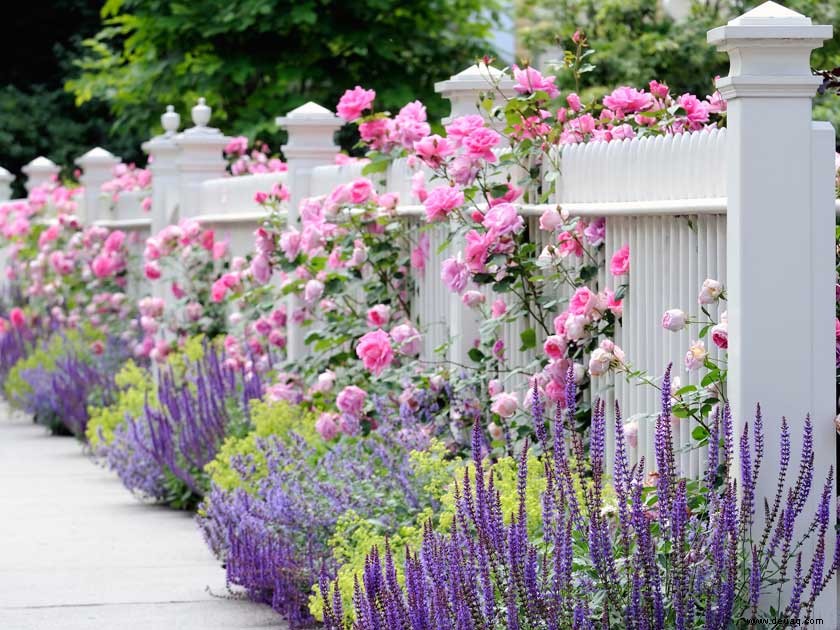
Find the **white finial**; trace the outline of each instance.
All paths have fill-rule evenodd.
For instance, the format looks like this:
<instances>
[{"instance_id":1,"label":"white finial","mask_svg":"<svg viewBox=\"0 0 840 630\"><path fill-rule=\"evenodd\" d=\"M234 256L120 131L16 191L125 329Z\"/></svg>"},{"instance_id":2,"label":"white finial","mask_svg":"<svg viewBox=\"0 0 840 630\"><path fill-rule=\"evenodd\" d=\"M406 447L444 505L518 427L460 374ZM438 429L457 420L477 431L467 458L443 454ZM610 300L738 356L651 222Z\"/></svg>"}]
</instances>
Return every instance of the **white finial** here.
<instances>
[{"instance_id":1,"label":"white finial","mask_svg":"<svg viewBox=\"0 0 840 630\"><path fill-rule=\"evenodd\" d=\"M197 127L206 127L210 120L212 109L206 105L205 98L201 96L198 100L197 105L193 107L191 111L193 124Z\"/></svg>"},{"instance_id":2,"label":"white finial","mask_svg":"<svg viewBox=\"0 0 840 630\"><path fill-rule=\"evenodd\" d=\"M165 135L169 136L173 135L177 132L180 125L180 115L174 111L174 105L166 105L166 112L161 117L161 123L164 129Z\"/></svg>"}]
</instances>

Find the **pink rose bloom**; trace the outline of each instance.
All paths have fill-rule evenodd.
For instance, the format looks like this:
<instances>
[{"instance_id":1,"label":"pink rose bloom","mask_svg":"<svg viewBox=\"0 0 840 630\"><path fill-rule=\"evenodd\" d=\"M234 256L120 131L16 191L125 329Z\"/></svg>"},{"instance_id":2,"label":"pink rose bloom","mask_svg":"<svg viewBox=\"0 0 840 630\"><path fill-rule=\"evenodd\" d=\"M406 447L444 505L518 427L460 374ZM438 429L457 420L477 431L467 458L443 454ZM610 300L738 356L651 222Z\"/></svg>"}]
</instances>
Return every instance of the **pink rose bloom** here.
<instances>
[{"instance_id":1,"label":"pink rose bloom","mask_svg":"<svg viewBox=\"0 0 840 630\"><path fill-rule=\"evenodd\" d=\"M347 122L353 121L361 117L362 113L366 110L370 110L376 95L375 90L366 90L357 85L353 90L346 90L342 96L337 106L337 114Z\"/></svg>"},{"instance_id":2,"label":"pink rose bloom","mask_svg":"<svg viewBox=\"0 0 840 630\"><path fill-rule=\"evenodd\" d=\"M680 309L670 309L663 314L662 321L662 327L667 330L676 332L681 330L685 327L687 318L685 312Z\"/></svg>"},{"instance_id":3,"label":"pink rose bloom","mask_svg":"<svg viewBox=\"0 0 840 630\"><path fill-rule=\"evenodd\" d=\"M362 361L366 369L376 376L380 375L384 369L390 366L393 360L393 351L391 347L389 335L381 329L377 329L362 336L356 348L356 354Z\"/></svg>"},{"instance_id":4,"label":"pink rose bloom","mask_svg":"<svg viewBox=\"0 0 840 630\"><path fill-rule=\"evenodd\" d=\"M315 424L315 429L324 440L329 441L335 438L339 432L339 427L337 422L338 418L338 414L327 412L323 412L318 418Z\"/></svg>"},{"instance_id":5,"label":"pink rose bloom","mask_svg":"<svg viewBox=\"0 0 840 630\"><path fill-rule=\"evenodd\" d=\"M492 400L491 409L492 412L504 418L509 418L514 415L518 407L518 401L515 394L501 392L494 396Z\"/></svg>"},{"instance_id":6,"label":"pink rose bloom","mask_svg":"<svg viewBox=\"0 0 840 630\"><path fill-rule=\"evenodd\" d=\"M607 351L599 347L592 352L589 363L589 373L593 376L601 376L607 372L613 359L613 355Z\"/></svg>"},{"instance_id":7,"label":"pink rose bloom","mask_svg":"<svg viewBox=\"0 0 840 630\"><path fill-rule=\"evenodd\" d=\"M712 279L706 279L703 283L698 298L698 303L702 305L712 304L720 298L723 292L723 286L719 281Z\"/></svg>"},{"instance_id":8,"label":"pink rose bloom","mask_svg":"<svg viewBox=\"0 0 840 630\"><path fill-rule=\"evenodd\" d=\"M336 374L331 370L327 370L318 375L317 381L310 389L314 392L324 393L332 390L335 384Z\"/></svg>"},{"instance_id":9,"label":"pink rose bloom","mask_svg":"<svg viewBox=\"0 0 840 630\"><path fill-rule=\"evenodd\" d=\"M524 227L524 220L519 216L515 207L509 203L502 203L493 207L487 211L482 222L483 226L492 232L497 237L520 232Z\"/></svg>"},{"instance_id":10,"label":"pink rose bloom","mask_svg":"<svg viewBox=\"0 0 840 630\"><path fill-rule=\"evenodd\" d=\"M562 359L565 355L567 344L564 337L557 335L553 335L548 337L544 343L543 349L546 355L550 358L556 360Z\"/></svg>"},{"instance_id":11,"label":"pink rose bloom","mask_svg":"<svg viewBox=\"0 0 840 630\"><path fill-rule=\"evenodd\" d=\"M663 99L667 97L669 92L669 87L665 84L659 82L655 80L651 80L649 84L649 89L652 95L657 98Z\"/></svg>"},{"instance_id":12,"label":"pink rose bloom","mask_svg":"<svg viewBox=\"0 0 840 630\"><path fill-rule=\"evenodd\" d=\"M610 270L613 276L621 276L629 273L630 255L629 245L624 244L613 256L610 263Z\"/></svg>"},{"instance_id":13,"label":"pink rose bloom","mask_svg":"<svg viewBox=\"0 0 840 630\"><path fill-rule=\"evenodd\" d=\"M350 183L349 190L350 201L355 204L361 204L370 200L375 196L372 182L366 178L357 178Z\"/></svg>"},{"instance_id":14,"label":"pink rose bloom","mask_svg":"<svg viewBox=\"0 0 840 630\"><path fill-rule=\"evenodd\" d=\"M304 288L303 300L308 304L312 305L322 297L325 287L324 283L316 279L312 279L307 282Z\"/></svg>"},{"instance_id":15,"label":"pink rose bloom","mask_svg":"<svg viewBox=\"0 0 840 630\"><path fill-rule=\"evenodd\" d=\"M116 259L108 255L102 254L93 259L91 266L91 270L97 278L106 278L111 276L116 270ZM160 271L157 267L157 276L153 277L149 276L148 270L150 265L154 265L152 273L157 266L156 263L147 263L146 268L146 276L150 279L155 279L160 277Z\"/></svg>"},{"instance_id":16,"label":"pink rose bloom","mask_svg":"<svg viewBox=\"0 0 840 630\"><path fill-rule=\"evenodd\" d=\"M12 326L19 329L24 327L26 324L26 318L24 313L22 309L18 307L10 309L9 316L9 320Z\"/></svg>"},{"instance_id":17,"label":"pink rose bloom","mask_svg":"<svg viewBox=\"0 0 840 630\"><path fill-rule=\"evenodd\" d=\"M563 224L563 219L560 213L556 210L547 210L541 215L539 223L540 229L547 231L552 232L558 227Z\"/></svg>"},{"instance_id":18,"label":"pink rose bloom","mask_svg":"<svg viewBox=\"0 0 840 630\"><path fill-rule=\"evenodd\" d=\"M724 349L728 349L728 328L727 323L721 322L711 328L710 335L713 342L718 348Z\"/></svg>"},{"instance_id":19,"label":"pink rose bloom","mask_svg":"<svg viewBox=\"0 0 840 630\"><path fill-rule=\"evenodd\" d=\"M285 347L286 343L286 339L282 331L278 329L273 329L268 336L268 341L271 345L276 347L281 348Z\"/></svg>"},{"instance_id":20,"label":"pink rose bloom","mask_svg":"<svg viewBox=\"0 0 840 630\"><path fill-rule=\"evenodd\" d=\"M429 256L430 238L427 232L422 232L418 238L418 243L416 247L411 250L411 267L421 272L425 270L426 262Z\"/></svg>"},{"instance_id":21,"label":"pink rose bloom","mask_svg":"<svg viewBox=\"0 0 840 630\"><path fill-rule=\"evenodd\" d=\"M583 247L579 237L577 237L573 232L567 231L562 231L558 236L557 241L558 243L557 248L561 257L566 257L571 254L572 254L578 257L583 257Z\"/></svg>"},{"instance_id":22,"label":"pink rose bloom","mask_svg":"<svg viewBox=\"0 0 840 630\"><path fill-rule=\"evenodd\" d=\"M301 244L301 234L296 229L292 228L282 233L280 239L280 248L284 253L288 261L292 262L299 255Z\"/></svg>"},{"instance_id":23,"label":"pink rose bloom","mask_svg":"<svg viewBox=\"0 0 840 630\"><path fill-rule=\"evenodd\" d=\"M700 124L708 122L709 118L709 109L708 104L701 101L694 95L686 93L678 97L677 102L686 112L686 116L691 123Z\"/></svg>"},{"instance_id":24,"label":"pink rose bloom","mask_svg":"<svg viewBox=\"0 0 840 630\"><path fill-rule=\"evenodd\" d=\"M42 250L45 246L45 245L56 240L60 236L61 227L57 224L53 224L43 231L39 237L38 245Z\"/></svg>"},{"instance_id":25,"label":"pink rose bloom","mask_svg":"<svg viewBox=\"0 0 840 630\"><path fill-rule=\"evenodd\" d=\"M643 91L625 86L616 89L609 95L603 99L604 106L617 112L621 115L638 112L648 107L652 103L651 95Z\"/></svg>"},{"instance_id":26,"label":"pink rose bloom","mask_svg":"<svg viewBox=\"0 0 840 630\"><path fill-rule=\"evenodd\" d=\"M190 302L185 306L185 310L186 314L188 320L194 322L199 320L203 314L203 307L200 303L196 302Z\"/></svg>"},{"instance_id":27,"label":"pink rose bloom","mask_svg":"<svg viewBox=\"0 0 840 630\"><path fill-rule=\"evenodd\" d=\"M485 302L486 298L484 294L479 291L475 290L471 290L463 293L462 300L463 304L471 308L474 308Z\"/></svg>"},{"instance_id":28,"label":"pink rose bloom","mask_svg":"<svg viewBox=\"0 0 840 630\"><path fill-rule=\"evenodd\" d=\"M584 286L576 289L569 303L569 312L575 315L588 315L593 309L597 301L597 295L592 292L588 287Z\"/></svg>"},{"instance_id":29,"label":"pink rose bloom","mask_svg":"<svg viewBox=\"0 0 840 630\"><path fill-rule=\"evenodd\" d=\"M416 355L420 352L422 339L420 333L412 325L405 323L393 327L390 332L391 338L396 346L399 353L408 356L412 356Z\"/></svg>"},{"instance_id":30,"label":"pink rose bloom","mask_svg":"<svg viewBox=\"0 0 840 630\"><path fill-rule=\"evenodd\" d=\"M623 425L623 430L624 438L628 446L634 449L638 447L638 421L631 421Z\"/></svg>"},{"instance_id":31,"label":"pink rose bloom","mask_svg":"<svg viewBox=\"0 0 840 630\"><path fill-rule=\"evenodd\" d=\"M467 137L463 140L463 146L466 152L467 157L481 159L491 163L496 161L496 157L492 150L500 143L501 137L498 133L488 128L483 127L475 130Z\"/></svg>"},{"instance_id":32,"label":"pink rose bloom","mask_svg":"<svg viewBox=\"0 0 840 630\"><path fill-rule=\"evenodd\" d=\"M498 379L491 379L488 383L488 393L491 398L495 397L497 395L503 391L503 387L501 383Z\"/></svg>"},{"instance_id":33,"label":"pink rose bloom","mask_svg":"<svg viewBox=\"0 0 840 630\"><path fill-rule=\"evenodd\" d=\"M425 175L421 170L411 176L411 190L413 195L422 203L425 201L428 196L425 186Z\"/></svg>"},{"instance_id":34,"label":"pink rose bloom","mask_svg":"<svg viewBox=\"0 0 840 630\"><path fill-rule=\"evenodd\" d=\"M152 280L158 280L161 276L161 271L160 267L157 262L148 262L144 267L144 274L147 279Z\"/></svg>"},{"instance_id":35,"label":"pink rose bloom","mask_svg":"<svg viewBox=\"0 0 840 630\"><path fill-rule=\"evenodd\" d=\"M615 294L612 290L606 289L604 292L604 296L606 303L606 307L612 312L615 317L622 317L623 313L623 301L620 299L616 299Z\"/></svg>"},{"instance_id":36,"label":"pink rose bloom","mask_svg":"<svg viewBox=\"0 0 840 630\"><path fill-rule=\"evenodd\" d=\"M221 278L212 283L211 289L211 298L213 302L221 302L224 298L227 292L228 288Z\"/></svg>"},{"instance_id":37,"label":"pink rose bloom","mask_svg":"<svg viewBox=\"0 0 840 630\"><path fill-rule=\"evenodd\" d=\"M835 332L836 338L840 339L840 319L836 318L835 321Z\"/></svg>"},{"instance_id":38,"label":"pink rose bloom","mask_svg":"<svg viewBox=\"0 0 840 630\"><path fill-rule=\"evenodd\" d=\"M469 136L477 129L484 127L485 122L482 116L474 113L473 115L461 116L454 119L445 127L448 139L454 143L455 147L461 146L465 138Z\"/></svg>"},{"instance_id":39,"label":"pink rose bloom","mask_svg":"<svg viewBox=\"0 0 840 630\"><path fill-rule=\"evenodd\" d=\"M554 83L556 77L552 76L543 76L539 71L532 67L520 68L515 64L512 67L515 82L514 89L518 94L530 94L539 91L543 91L547 93L549 98L554 98L559 95L559 91Z\"/></svg>"},{"instance_id":40,"label":"pink rose bloom","mask_svg":"<svg viewBox=\"0 0 840 630\"><path fill-rule=\"evenodd\" d=\"M467 155L458 155L449 165L449 175L458 185L467 186L473 183L479 172L481 167L481 160Z\"/></svg>"},{"instance_id":41,"label":"pink rose bloom","mask_svg":"<svg viewBox=\"0 0 840 630\"><path fill-rule=\"evenodd\" d=\"M462 192L456 188L451 186L441 186L431 191L428 195L423 203L429 223L441 220L447 217L450 212L464 203L464 196Z\"/></svg>"},{"instance_id":42,"label":"pink rose bloom","mask_svg":"<svg viewBox=\"0 0 840 630\"><path fill-rule=\"evenodd\" d=\"M272 270L268 258L264 255L260 254L253 259L250 268L251 274L255 281L262 285L267 283L270 279Z\"/></svg>"},{"instance_id":43,"label":"pink rose bloom","mask_svg":"<svg viewBox=\"0 0 840 630\"><path fill-rule=\"evenodd\" d=\"M259 191L254 194L254 201L259 205L265 204L269 197L268 193L261 191Z\"/></svg>"},{"instance_id":44,"label":"pink rose bloom","mask_svg":"<svg viewBox=\"0 0 840 630\"><path fill-rule=\"evenodd\" d=\"M582 106L580 98L577 93L569 93L566 98L567 103L572 111L577 112L581 110Z\"/></svg>"},{"instance_id":45,"label":"pink rose bloom","mask_svg":"<svg viewBox=\"0 0 840 630\"><path fill-rule=\"evenodd\" d=\"M687 352L684 361L686 369L693 371L702 367L708 355L702 340L699 340L692 343Z\"/></svg>"},{"instance_id":46,"label":"pink rose bloom","mask_svg":"<svg viewBox=\"0 0 840 630\"><path fill-rule=\"evenodd\" d=\"M364 390L354 385L351 385L344 388L338 395L336 401L336 405L341 412L350 416L358 418L362 413L367 394Z\"/></svg>"},{"instance_id":47,"label":"pink rose bloom","mask_svg":"<svg viewBox=\"0 0 840 630\"><path fill-rule=\"evenodd\" d=\"M393 127L393 121L386 118L377 118L375 119L366 121L358 125L360 135L362 140L373 148L378 150L384 148Z\"/></svg>"},{"instance_id":48,"label":"pink rose bloom","mask_svg":"<svg viewBox=\"0 0 840 630\"><path fill-rule=\"evenodd\" d=\"M391 314L391 310L389 306L383 304L379 304L370 308L367 313L367 322L369 326L380 328L385 325L389 321Z\"/></svg>"},{"instance_id":49,"label":"pink rose bloom","mask_svg":"<svg viewBox=\"0 0 840 630\"><path fill-rule=\"evenodd\" d=\"M473 272L479 272L484 271L489 249L496 237L491 233L481 234L475 230L471 230L466 234L464 251L465 261L469 270Z\"/></svg>"},{"instance_id":50,"label":"pink rose bloom","mask_svg":"<svg viewBox=\"0 0 840 630\"><path fill-rule=\"evenodd\" d=\"M465 263L460 258L451 258L444 260L441 266L441 278L446 286L453 292L460 294L464 291L470 278L469 270Z\"/></svg>"},{"instance_id":51,"label":"pink rose bloom","mask_svg":"<svg viewBox=\"0 0 840 630\"><path fill-rule=\"evenodd\" d=\"M107 253L113 253L121 249L125 241L125 233L119 230L115 230L109 234L104 243L103 247L103 251Z\"/></svg>"},{"instance_id":52,"label":"pink rose bloom","mask_svg":"<svg viewBox=\"0 0 840 630\"><path fill-rule=\"evenodd\" d=\"M504 315L507 311L507 306L503 298L497 298L493 303L491 309L491 316L494 318L498 318Z\"/></svg>"},{"instance_id":53,"label":"pink rose bloom","mask_svg":"<svg viewBox=\"0 0 840 630\"><path fill-rule=\"evenodd\" d=\"M422 139L414 143L414 149L418 157L431 167L437 167L441 165L444 158L454 153L455 147L450 141L437 134L433 134Z\"/></svg>"},{"instance_id":54,"label":"pink rose bloom","mask_svg":"<svg viewBox=\"0 0 840 630\"><path fill-rule=\"evenodd\" d=\"M606 234L606 219L602 217L596 219L588 224L584 229L583 233L587 243L593 246L598 246L604 242Z\"/></svg>"}]
</instances>

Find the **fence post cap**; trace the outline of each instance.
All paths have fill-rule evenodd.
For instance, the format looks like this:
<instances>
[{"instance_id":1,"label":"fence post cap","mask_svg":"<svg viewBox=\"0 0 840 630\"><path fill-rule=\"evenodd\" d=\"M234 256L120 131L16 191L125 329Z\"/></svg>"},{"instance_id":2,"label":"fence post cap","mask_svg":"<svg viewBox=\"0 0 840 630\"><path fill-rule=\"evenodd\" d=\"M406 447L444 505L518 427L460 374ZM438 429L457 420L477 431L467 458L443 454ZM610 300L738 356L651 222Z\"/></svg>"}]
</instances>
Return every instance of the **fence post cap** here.
<instances>
[{"instance_id":1,"label":"fence post cap","mask_svg":"<svg viewBox=\"0 0 840 630\"><path fill-rule=\"evenodd\" d=\"M179 143L188 139L197 143L206 143L213 144L220 143L225 144L228 139L219 129L208 126L212 113L212 108L207 105L204 97L198 98L197 103L191 110L191 116L194 126L187 129L177 135L176 139ZM171 114L177 116L174 111L170 112L167 107L167 112L164 116ZM174 122L174 118L171 117L167 119L170 125ZM180 116L177 121L180 122Z\"/></svg>"},{"instance_id":2,"label":"fence post cap","mask_svg":"<svg viewBox=\"0 0 840 630\"><path fill-rule=\"evenodd\" d=\"M105 149L100 147L95 147L73 161L85 170L91 167L104 166L112 167L120 163L120 159Z\"/></svg>"},{"instance_id":3,"label":"fence post cap","mask_svg":"<svg viewBox=\"0 0 840 630\"><path fill-rule=\"evenodd\" d=\"M164 132L164 137L170 137L177 133L180 125L180 115L174 111L174 106L170 104L166 106L166 110L164 114L162 114L160 119Z\"/></svg>"},{"instance_id":4,"label":"fence post cap","mask_svg":"<svg viewBox=\"0 0 840 630\"><path fill-rule=\"evenodd\" d=\"M310 101L296 108L289 112L284 116L277 117L275 122L279 126L286 127L323 125L327 127L339 128L343 122L335 113L324 107L314 102Z\"/></svg>"},{"instance_id":5,"label":"fence post cap","mask_svg":"<svg viewBox=\"0 0 840 630\"><path fill-rule=\"evenodd\" d=\"M29 176L41 174L57 174L61 168L49 159L43 156L38 156L27 164L21 168L22 172Z\"/></svg>"},{"instance_id":6,"label":"fence post cap","mask_svg":"<svg viewBox=\"0 0 840 630\"><path fill-rule=\"evenodd\" d=\"M434 90L444 96L456 91L486 91L492 89L494 85L498 85L505 92L513 89L514 81L509 76L499 69L484 63L478 63L470 66L446 80L435 83Z\"/></svg>"},{"instance_id":7,"label":"fence post cap","mask_svg":"<svg viewBox=\"0 0 840 630\"><path fill-rule=\"evenodd\" d=\"M773 40L780 44L782 39L792 46L801 46L805 43L812 44L811 49L819 47L824 40L832 38L832 25L813 25L811 18L776 3L771 0L731 20L725 25L710 30L707 34L707 41L717 46L719 50L728 50L733 48L756 47Z\"/></svg>"},{"instance_id":8,"label":"fence post cap","mask_svg":"<svg viewBox=\"0 0 840 630\"><path fill-rule=\"evenodd\" d=\"M16 179L14 175L4 167L0 166L0 183L10 183Z\"/></svg>"}]
</instances>

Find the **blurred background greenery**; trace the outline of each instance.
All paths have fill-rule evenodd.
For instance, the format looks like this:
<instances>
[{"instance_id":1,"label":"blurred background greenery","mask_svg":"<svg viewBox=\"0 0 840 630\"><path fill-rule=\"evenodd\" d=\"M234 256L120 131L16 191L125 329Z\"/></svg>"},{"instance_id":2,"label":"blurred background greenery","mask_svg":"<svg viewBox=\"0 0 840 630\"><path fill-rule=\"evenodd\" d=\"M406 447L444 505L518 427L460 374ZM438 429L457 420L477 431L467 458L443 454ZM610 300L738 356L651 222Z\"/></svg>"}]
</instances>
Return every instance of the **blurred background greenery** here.
<instances>
[{"instance_id":1,"label":"blurred background greenery","mask_svg":"<svg viewBox=\"0 0 840 630\"><path fill-rule=\"evenodd\" d=\"M340 0L32 0L3 7L15 36L0 39L0 164L19 175L20 167L40 153L65 166L94 145L102 145L127 160L143 161L139 144L159 130L159 116L166 104L174 104L185 120L197 96L205 96L214 110L212 123L228 133L263 139L277 150L282 140L273 118L311 99L332 108L344 89L359 84L377 89L379 107L393 110L411 99L426 102L432 120L446 114L446 105L434 94L433 83L456 73L485 54L497 54L500 65L525 60L544 68L560 57L574 30L583 29L596 53L590 58L595 69L584 76L583 96L594 98L622 83L644 88L653 77L677 90L709 95L715 75L727 73L727 58L706 44L705 31L755 6L758 0ZM784 4L840 31L840 0L787 0ZM815 69L840 67L840 44L836 38L812 56ZM816 116L840 124L840 99L830 94L817 99ZM354 144L350 133L341 138L346 149ZM560 85L570 89L569 78L559 73Z\"/></svg>"}]
</instances>

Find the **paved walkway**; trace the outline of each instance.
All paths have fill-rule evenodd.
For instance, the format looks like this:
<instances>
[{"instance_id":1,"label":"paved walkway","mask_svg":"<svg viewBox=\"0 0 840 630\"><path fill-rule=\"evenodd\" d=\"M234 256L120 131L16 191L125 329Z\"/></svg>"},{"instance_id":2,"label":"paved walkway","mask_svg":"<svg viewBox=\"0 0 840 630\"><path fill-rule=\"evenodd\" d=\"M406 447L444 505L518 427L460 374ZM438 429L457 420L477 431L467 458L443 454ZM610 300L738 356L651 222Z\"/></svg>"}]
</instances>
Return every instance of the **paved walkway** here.
<instances>
[{"instance_id":1,"label":"paved walkway","mask_svg":"<svg viewBox=\"0 0 840 630\"><path fill-rule=\"evenodd\" d=\"M189 515L137 502L121 485L115 475L94 465L82 452L80 444L72 438L51 437L25 417L10 413L0 400L0 630L245 630L257 628L284 628L270 608L244 601L217 598L208 593L226 594L224 573L205 546L202 538Z\"/></svg>"}]
</instances>

